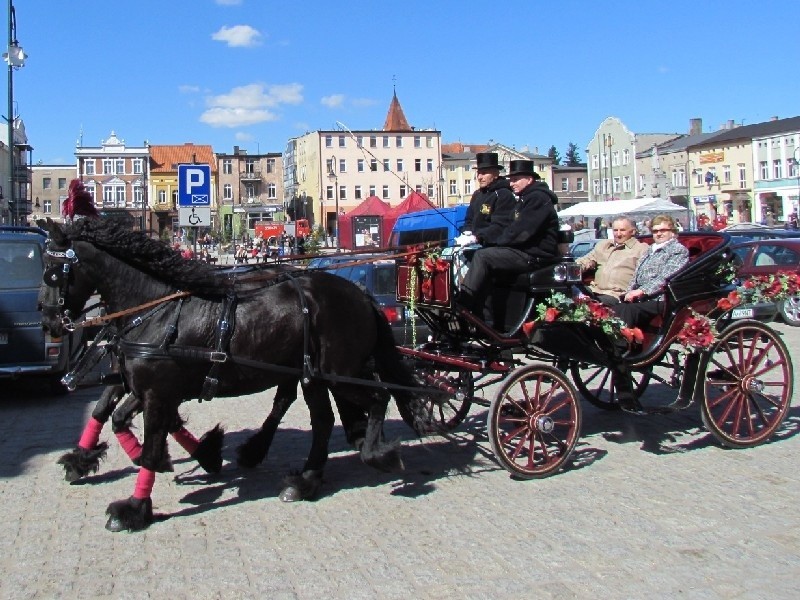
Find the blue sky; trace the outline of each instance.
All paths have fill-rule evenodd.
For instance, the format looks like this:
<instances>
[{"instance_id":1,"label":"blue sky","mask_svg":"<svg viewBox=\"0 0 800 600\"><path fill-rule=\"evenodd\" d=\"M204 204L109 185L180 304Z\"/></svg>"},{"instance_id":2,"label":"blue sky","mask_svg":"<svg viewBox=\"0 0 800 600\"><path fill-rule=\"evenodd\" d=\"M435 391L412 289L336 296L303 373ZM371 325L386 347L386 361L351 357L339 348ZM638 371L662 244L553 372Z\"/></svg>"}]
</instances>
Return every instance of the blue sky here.
<instances>
[{"instance_id":1,"label":"blue sky","mask_svg":"<svg viewBox=\"0 0 800 600\"><path fill-rule=\"evenodd\" d=\"M393 1L141 0L134 2L99 0L15 0L17 38L29 58L14 75L15 110L25 122L34 162L69 165L82 130L84 146L96 146L114 130L128 145L197 143L211 144L216 152L230 152L235 144L251 152L283 152L287 139L312 130L337 128L337 121L354 130L382 128L394 86L411 126L441 130L443 142L487 143L491 140L519 148L536 146L542 154L553 144L563 156L570 141L583 150L604 118L615 115L635 132L686 132L691 117L702 117L705 131L715 130L729 118L745 124L800 115L797 72L800 67L800 2L793 0L742 1L609 1L460 0Z\"/></svg>"}]
</instances>

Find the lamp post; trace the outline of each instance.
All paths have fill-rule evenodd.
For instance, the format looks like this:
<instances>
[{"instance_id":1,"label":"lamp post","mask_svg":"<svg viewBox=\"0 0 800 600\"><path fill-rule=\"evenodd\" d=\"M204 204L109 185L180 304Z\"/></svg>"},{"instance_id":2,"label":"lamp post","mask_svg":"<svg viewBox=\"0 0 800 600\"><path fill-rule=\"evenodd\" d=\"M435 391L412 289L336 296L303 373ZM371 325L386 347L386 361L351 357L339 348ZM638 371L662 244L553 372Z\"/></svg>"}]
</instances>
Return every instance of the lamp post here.
<instances>
[{"instance_id":1,"label":"lamp post","mask_svg":"<svg viewBox=\"0 0 800 600\"><path fill-rule=\"evenodd\" d=\"M334 232L335 248L339 248L339 202L338 179L338 170L336 161L336 157L332 155L331 158L331 168L328 175L329 180L334 183L335 214Z\"/></svg>"},{"instance_id":2,"label":"lamp post","mask_svg":"<svg viewBox=\"0 0 800 600\"><path fill-rule=\"evenodd\" d=\"M19 225L19 207L17 203L14 176L14 146L13 83L13 69L23 67L26 56L16 38L16 21L13 0L8 0L8 51L3 56L8 64L8 112L7 116L8 130L9 176L9 209L14 209L11 216L13 224Z\"/></svg>"},{"instance_id":3,"label":"lamp post","mask_svg":"<svg viewBox=\"0 0 800 600\"><path fill-rule=\"evenodd\" d=\"M690 159L688 159L688 152L687 154L687 160L685 164L685 180L687 191L687 207L689 210L690 216L694 221L694 223L687 224L692 228L696 228L697 219L695 213L695 208L691 194L691 176L693 171L688 170L690 164L694 169L694 162Z\"/></svg>"},{"instance_id":4,"label":"lamp post","mask_svg":"<svg viewBox=\"0 0 800 600\"><path fill-rule=\"evenodd\" d=\"M796 212L800 209L800 145L794 149L793 156L795 173L797 178L797 192L796 199L795 203L793 207L793 211Z\"/></svg>"}]
</instances>

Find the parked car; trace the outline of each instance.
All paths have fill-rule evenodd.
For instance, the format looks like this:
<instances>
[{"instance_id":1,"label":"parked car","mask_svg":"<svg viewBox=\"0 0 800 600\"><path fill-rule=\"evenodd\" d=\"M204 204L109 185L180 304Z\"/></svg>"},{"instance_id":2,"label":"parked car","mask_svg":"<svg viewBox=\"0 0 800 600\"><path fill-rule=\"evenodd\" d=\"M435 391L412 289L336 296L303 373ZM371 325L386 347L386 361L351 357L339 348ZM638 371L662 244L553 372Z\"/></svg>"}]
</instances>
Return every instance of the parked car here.
<instances>
[{"instance_id":1,"label":"parked car","mask_svg":"<svg viewBox=\"0 0 800 600\"><path fill-rule=\"evenodd\" d=\"M734 244L732 248L741 263L738 269L738 276L743 280L756 275L768 275L780 272L791 272L800 273L800 237L786 237L779 239L758 239L742 243ZM793 326L800 326L800 295L780 302L774 307L786 323Z\"/></svg>"},{"instance_id":2,"label":"parked car","mask_svg":"<svg viewBox=\"0 0 800 600\"><path fill-rule=\"evenodd\" d=\"M375 298L391 324L396 343L400 345L411 345L413 341L412 326L416 326L416 341L420 343L426 340L429 334L429 328L417 318L412 325L412 313L408 307L396 301L396 262L392 259L387 259L381 254L358 254L356 255L327 255L312 258L307 265L307 269L323 269L352 281Z\"/></svg>"},{"instance_id":3,"label":"parked car","mask_svg":"<svg viewBox=\"0 0 800 600\"><path fill-rule=\"evenodd\" d=\"M72 350L77 350L81 335L80 331L63 338L53 338L43 330L38 304L38 295L44 268L43 258L46 234L42 229L30 227L0 226L0 378L12 378L32 376L45 377L58 388L60 377L68 371Z\"/></svg>"},{"instance_id":4,"label":"parked car","mask_svg":"<svg viewBox=\"0 0 800 600\"><path fill-rule=\"evenodd\" d=\"M570 244L570 252L575 260L584 256L594 249L595 245L606 238L599 238L597 239L576 241Z\"/></svg>"},{"instance_id":5,"label":"parked car","mask_svg":"<svg viewBox=\"0 0 800 600\"><path fill-rule=\"evenodd\" d=\"M791 239L796 238L800 239L800 230L783 229L763 227L749 228L738 228L734 227L723 230L730 235L733 243L738 243L756 240L777 239Z\"/></svg>"}]
</instances>

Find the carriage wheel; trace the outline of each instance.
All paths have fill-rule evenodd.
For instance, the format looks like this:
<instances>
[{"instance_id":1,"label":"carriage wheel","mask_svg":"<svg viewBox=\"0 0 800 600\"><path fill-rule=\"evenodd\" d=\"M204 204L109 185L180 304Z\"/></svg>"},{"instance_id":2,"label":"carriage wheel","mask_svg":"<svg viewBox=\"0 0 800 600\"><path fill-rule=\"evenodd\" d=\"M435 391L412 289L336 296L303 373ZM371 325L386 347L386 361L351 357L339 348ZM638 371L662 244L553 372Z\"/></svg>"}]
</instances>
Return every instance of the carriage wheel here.
<instances>
[{"instance_id":1,"label":"carriage wheel","mask_svg":"<svg viewBox=\"0 0 800 600\"><path fill-rule=\"evenodd\" d=\"M614 375L609 367L576 362L571 362L570 367L570 374L572 379L583 398L593 405L604 410L615 411L620 410L614 384ZM641 397L648 385L651 377L653 367L649 366L644 369L631 372L635 394L637 398Z\"/></svg>"},{"instance_id":2,"label":"carriage wheel","mask_svg":"<svg viewBox=\"0 0 800 600\"><path fill-rule=\"evenodd\" d=\"M709 352L705 370L705 391L701 412L704 425L712 432L723 445L740 448L754 446L766 440L778 429L786 415L790 406L793 384L793 370L790 356L784 343L772 329L761 323L753 321L741 321L724 330Z\"/></svg>"},{"instance_id":3,"label":"carriage wheel","mask_svg":"<svg viewBox=\"0 0 800 600\"><path fill-rule=\"evenodd\" d=\"M422 385L441 388L447 386L455 389L455 393L446 396L437 394L425 399L425 406L430 433L451 431L463 422L470 410L474 393L474 379L472 371L450 371L443 369L417 366L416 375L420 378Z\"/></svg>"},{"instance_id":4,"label":"carriage wheel","mask_svg":"<svg viewBox=\"0 0 800 600\"><path fill-rule=\"evenodd\" d=\"M491 403L487 423L487 434L496 460L507 470L518 477L528 479L545 477L558 471L570 457L579 436L581 423L581 407L577 392L564 373L549 365L535 364L516 369L506 379Z\"/></svg>"}]
</instances>

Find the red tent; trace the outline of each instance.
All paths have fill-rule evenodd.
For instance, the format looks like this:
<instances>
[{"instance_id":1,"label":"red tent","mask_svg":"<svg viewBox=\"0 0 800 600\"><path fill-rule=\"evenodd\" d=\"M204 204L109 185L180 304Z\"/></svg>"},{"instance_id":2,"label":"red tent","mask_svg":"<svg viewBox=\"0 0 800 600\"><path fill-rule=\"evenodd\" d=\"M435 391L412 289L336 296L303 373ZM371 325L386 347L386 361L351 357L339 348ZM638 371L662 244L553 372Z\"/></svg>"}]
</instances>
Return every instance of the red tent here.
<instances>
[{"instance_id":1,"label":"red tent","mask_svg":"<svg viewBox=\"0 0 800 600\"><path fill-rule=\"evenodd\" d=\"M369 197L355 208L339 218L339 231L340 247L350 249L373 246L382 246L387 238L383 238L384 226L384 215L390 210L391 206L374 195Z\"/></svg>"},{"instance_id":2,"label":"red tent","mask_svg":"<svg viewBox=\"0 0 800 600\"><path fill-rule=\"evenodd\" d=\"M390 210L384 215L383 219L384 235L383 239L388 241L393 227L398 217L405 214L436 208L428 199L426 195L412 191L403 202Z\"/></svg>"}]
</instances>

